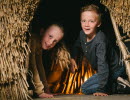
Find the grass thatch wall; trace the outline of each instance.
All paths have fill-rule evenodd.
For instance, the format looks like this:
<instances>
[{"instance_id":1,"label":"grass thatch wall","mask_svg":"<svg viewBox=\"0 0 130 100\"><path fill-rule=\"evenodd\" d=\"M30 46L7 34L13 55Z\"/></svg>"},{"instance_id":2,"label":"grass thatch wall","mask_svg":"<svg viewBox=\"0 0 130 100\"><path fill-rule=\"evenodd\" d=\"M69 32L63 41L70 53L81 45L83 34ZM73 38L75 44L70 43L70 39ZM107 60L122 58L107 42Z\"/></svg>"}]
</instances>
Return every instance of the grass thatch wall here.
<instances>
[{"instance_id":1,"label":"grass thatch wall","mask_svg":"<svg viewBox=\"0 0 130 100\"><path fill-rule=\"evenodd\" d=\"M33 17L35 8L37 7L39 0L0 0L0 100L28 100L29 98L27 91L28 89L28 85L26 81L26 75L25 60L27 55L29 51L29 49L26 42L26 33L28 30L29 25L31 20Z\"/></svg>"}]
</instances>

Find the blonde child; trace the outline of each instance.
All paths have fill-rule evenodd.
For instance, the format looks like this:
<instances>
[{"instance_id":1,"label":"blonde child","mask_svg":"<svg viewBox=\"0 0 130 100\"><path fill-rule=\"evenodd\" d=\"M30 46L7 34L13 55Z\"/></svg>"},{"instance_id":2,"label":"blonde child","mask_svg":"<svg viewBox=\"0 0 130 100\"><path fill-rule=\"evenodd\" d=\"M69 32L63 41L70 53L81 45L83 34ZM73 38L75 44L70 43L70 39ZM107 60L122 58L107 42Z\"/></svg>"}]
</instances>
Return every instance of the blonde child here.
<instances>
[{"instance_id":1,"label":"blonde child","mask_svg":"<svg viewBox=\"0 0 130 100\"><path fill-rule=\"evenodd\" d=\"M81 22L81 26L82 30L80 31L80 35L78 39L74 45L72 50L71 57L72 55L71 63L73 67L76 67L77 65L74 59L78 53L78 49L81 48L85 56L91 65L94 70L96 70L97 73L95 74L91 77L84 83L82 84L81 88L83 93L86 94L92 94L95 96L109 96L107 95L111 92L108 90L110 90L112 83L114 80L118 80L116 79L125 72L125 68L120 66L119 65L119 60L117 54L113 48L111 46L108 40L104 34L98 27L100 27L101 23L101 14L99 10L99 7L93 4L89 5L82 7L81 12L81 17L80 15Z\"/></svg>"}]
</instances>

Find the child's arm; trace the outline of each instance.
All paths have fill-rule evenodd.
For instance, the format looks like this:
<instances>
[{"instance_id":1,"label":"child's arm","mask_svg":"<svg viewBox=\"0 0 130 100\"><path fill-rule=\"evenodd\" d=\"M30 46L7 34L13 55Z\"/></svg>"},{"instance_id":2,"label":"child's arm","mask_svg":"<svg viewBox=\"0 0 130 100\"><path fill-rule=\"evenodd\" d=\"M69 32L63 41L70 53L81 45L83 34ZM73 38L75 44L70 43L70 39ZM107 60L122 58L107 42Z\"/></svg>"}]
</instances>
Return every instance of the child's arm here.
<instances>
[{"instance_id":1,"label":"child's arm","mask_svg":"<svg viewBox=\"0 0 130 100\"><path fill-rule=\"evenodd\" d=\"M30 60L30 67L29 65L31 72L32 70L33 75L33 79L35 90L34 88L34 93L36 93L39 97L44 98L50 98L54 96L49 94L44 93L44 92L43 88L44 90L44 86L40 78L39 73L37 67L36 52L36 48L37 44L35 39L34 37L34 41L32 38L30 49L31 49Z\"/></svg>"},{"instance_id":2,"label":"child's arm","mask_svg":"<svg viewBox=\"0 0 130 100\"><path fill-rule=\"evenodd\" d=\"M40 77L38 73L36 62L36 56L35 51L36 53L35 49L36 51L36 41L32 39L31 42L30 50L31 48L30 61L29 59L30 63L30 67L29 65L31 72L32 70L33 76L33 80L35 87L35 88L34 92L38 95L43 93L44 92L43 89L44 87L40 79Z\"/></svg>"},{"instance_id":3,"label":"child's arm","mask_svg":"<svg viewBox=\"0 0 130 100\"><path fill-rule=\"evenodd\" d=\"M97 89L97 93L95 93L93 94L99 96L97 95L101 96L99 95L103 96L106 96L107 95L106 92L107 91L105 85L106 87L106 85L108 81L109 71L107 57L107 53L106 55L107 51L106 53L107 49L107 47L105 41L104 43L100 43L98 44L96 49L97 63L97 67L98 71L97 71L99 82L99 88Z\"/></svg>"},{"instance_id":4,"label":"child's arm","mask_svg":"<svg viewBox=\"0 0 130 100\"><path fill-rule=\"evenodd\" d=\"M75 70L78 69L76 62L73 58L70 60L71 65L70 70L72 73L75 73Z\"/></svg>"}]
</instances>

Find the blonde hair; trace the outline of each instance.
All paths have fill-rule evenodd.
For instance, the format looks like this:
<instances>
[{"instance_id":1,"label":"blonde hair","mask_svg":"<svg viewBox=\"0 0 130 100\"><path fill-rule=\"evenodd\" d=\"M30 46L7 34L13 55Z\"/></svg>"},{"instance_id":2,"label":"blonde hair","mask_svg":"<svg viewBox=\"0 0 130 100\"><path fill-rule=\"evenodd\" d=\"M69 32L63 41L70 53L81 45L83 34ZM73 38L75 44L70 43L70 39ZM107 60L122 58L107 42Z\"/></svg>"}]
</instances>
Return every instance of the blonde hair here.
<instances>
[{"instance_id":1,"label":"blonde hair","mask_svg":"<svg viewBox=\"0 0 130 100\"><path fill-rule=\"evenodd\" d=\"M63 24L62 24L58 22L51 22L53 23L49 23L49 26L48 24L46 28L45 26L45 33L51 26L55 26L59 27L63 34L64 37L64 32L65 34L64 29Z\"/></svg>"},{"instance_id":2,"label":"blonde hair","mask_svg":"<svg viewBox=\"0 0 130 100\"><path fill-rule=\"evenodd\" d=\"M100 22L101 20L101 13L98 6L97 6L93 4L89 4L91 5L86 5L82 7L80 11L80 16L83 12L88 11L93 11L97 13L99 20Z\"/></svg>"}]
</instances>

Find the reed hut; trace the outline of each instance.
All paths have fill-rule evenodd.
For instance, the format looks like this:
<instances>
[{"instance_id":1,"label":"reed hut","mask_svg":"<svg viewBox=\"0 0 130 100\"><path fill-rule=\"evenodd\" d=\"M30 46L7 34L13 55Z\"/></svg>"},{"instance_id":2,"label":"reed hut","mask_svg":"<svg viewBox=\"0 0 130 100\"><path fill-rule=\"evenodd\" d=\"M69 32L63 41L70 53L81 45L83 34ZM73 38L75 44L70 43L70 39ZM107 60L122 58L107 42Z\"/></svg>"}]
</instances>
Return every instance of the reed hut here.
<instances>
[{"instance_id":1,"label":"reed hut","mask_svg":"<svg viewBox=\"0 0 130 100\"><path fill-rule=\"evenodd\" d=\"M27 100L31 99L28 94L28 84L26 80L26 77L27 69L25 61L29 52L29 48L26 41L26 33L29 32L28 30L30 22L33 18L34 12L38 5L40 0L0 0L0 100ZM126 69L128 76L130 82L130 53L126 45L125 44L126 42L130 42L130 0L100 0L102 4L103 4L109 9L113 26L115 33L118 45L122 54L122 59L126 65ZM75 89L79 89L80 85L84 81L82 75L83 77L85 73L83 69L84 67L81 68L81 73L72 75L68 74L63 83L64 87L63 85L62 93L71 93L67 91L70 91L70 89L72 94L75 90L74 86L78 88ZM69 78L78 82L80 83L72 82ZM57 84L55 88L56 91L58 86L59 89L59 85ZM120 26L121 27L123 31L119 31ZM90 74L86 76L90 77L92 75ZM92 74L95 73L92 70ZM78 81L80 80L81 82Z\"/></svg>"},{"instance_id":2,"label":"reed hut","mask_svg":"<svg viewBox=\"0 0 130 100\"><path fill-rule=\"evenodd\" d=\"M117 44L118 45L122 55L122 59L125 64L126 68L126 72L128 76L130 82L130 53L127 46L124 44L130 42L130 0L100 0L102 4L104 4L109 10L110 11L110 15L113 26L115 33ZM121 28L122 28L123 31L122 32L118 29Z\"/></svg>"},{"instance_id":3,"label":"reed hut","mask_svg":"<svg viewBox=\"0 0 130 100\"><path fill-rule=\"evenodd\" d=\"M32 20L34 14L34 10L35 10L39 2L39 0L0 0L0 100L27 100L31 99L28 94L28 84L26 80L26 76L27 70L25 62L25 60L29 52L29 50L28 46L26 42L26 32L28 32L29 25L31 20Z\"/></svg>"}]
</instances>

